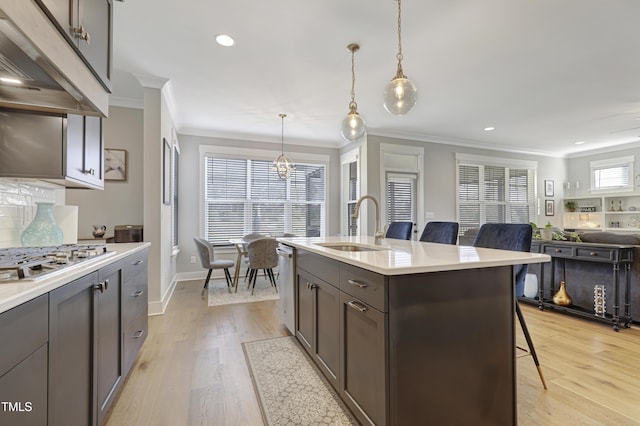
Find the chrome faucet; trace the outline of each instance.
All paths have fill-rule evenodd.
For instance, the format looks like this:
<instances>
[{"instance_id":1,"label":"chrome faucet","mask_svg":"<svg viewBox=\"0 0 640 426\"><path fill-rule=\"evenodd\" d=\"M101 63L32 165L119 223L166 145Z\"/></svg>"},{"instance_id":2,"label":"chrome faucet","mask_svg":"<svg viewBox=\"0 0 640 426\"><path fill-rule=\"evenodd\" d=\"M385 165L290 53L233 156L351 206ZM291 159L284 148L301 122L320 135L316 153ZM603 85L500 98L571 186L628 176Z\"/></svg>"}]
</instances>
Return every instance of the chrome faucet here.
<instances>
[{"instance_id":1,"label":"chrome faucet","mask_svg":"<svg viewBox=\"0 0 640 426\"><path fill-rule=\"evenodd\" d=\"M359 211L362 201L366 199L370 199L374 203L375 207L376 226L374 236L377 243L380 239L384 238L384 234L380 230L379 206L378 202L376 198L370 195L362 195L356 202L356 203L352 217L357 219L359 216Z\"/></svg>"}]
</instances>

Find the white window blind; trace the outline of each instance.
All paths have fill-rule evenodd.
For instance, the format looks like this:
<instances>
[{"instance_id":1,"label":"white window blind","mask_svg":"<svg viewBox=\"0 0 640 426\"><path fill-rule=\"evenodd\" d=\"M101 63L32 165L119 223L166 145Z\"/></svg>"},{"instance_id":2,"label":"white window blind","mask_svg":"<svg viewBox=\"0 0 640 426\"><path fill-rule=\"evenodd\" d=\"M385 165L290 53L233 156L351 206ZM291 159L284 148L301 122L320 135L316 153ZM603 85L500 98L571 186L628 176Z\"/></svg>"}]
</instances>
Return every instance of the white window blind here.
<instances>
[{"instance_id":1,"label":"white window blind","mask_svg":"<svg viewBox=\"0 0 640 426\"><path fill-rule=\"evenodd\" d=\"M385 190L386 196L386 216L387 224L397 221L407 221L416 222L416 192L417 174L413 173L394 173L388 172L386 175L386 186Z\"/></svg>"},{"instance_id":2,"label":"white window blind","mask_svg":"<svg viewBox=\"0 0 640 426\"><path fill-rule=\"evenodd\" d=\"M325 209L325 164L297 164L296 169L288 180L281 180L271 168L271 161L246 159L223 158L205 154L205 199L204 226L205 238L214 243L225 244L229 239L241 237L246 234L256 232L275 235L285 233L311 237L324 235Z\"/></svg>"},{"instance_id":3,"label":"white window blind","mask_svg":"<svg viewBox=\"0 0 640 426\"><path fill-rule=\"evenodd\" d=\"M347 224L346 235L351 236L357 236L357 226L358 220L352 217L358 197L358 177L357 173L358 169L358 164L356 160L343 165L343 192L345 199L344 205L345 209L342 214L346 215L343 222Z\"/></svg>"},{"instance_id":4,"label":"white window blind","mask_svg":"<svg viewBox=\"0 0 640 426\"><path fill-rule=\"evenodd\" d=\"M591 170L592 192L604 192L627 191L633 190L633 176L634 156L622 157L596 161L590 163Z\"/></svg>"},{"instance_id":5,"label":"white window blind","mask_svg":"<svg viewBox=\"0 0 640 426\"><path fill-rule=\"evenodd\" d=\"M478 163L474 164L469 161L458 161L457 175L458 218L461 233L471 228L476 228L485 223L527 223L533 220L535 213L535 168L516 165L510 166Z\"/></svg>"}]
</instances>

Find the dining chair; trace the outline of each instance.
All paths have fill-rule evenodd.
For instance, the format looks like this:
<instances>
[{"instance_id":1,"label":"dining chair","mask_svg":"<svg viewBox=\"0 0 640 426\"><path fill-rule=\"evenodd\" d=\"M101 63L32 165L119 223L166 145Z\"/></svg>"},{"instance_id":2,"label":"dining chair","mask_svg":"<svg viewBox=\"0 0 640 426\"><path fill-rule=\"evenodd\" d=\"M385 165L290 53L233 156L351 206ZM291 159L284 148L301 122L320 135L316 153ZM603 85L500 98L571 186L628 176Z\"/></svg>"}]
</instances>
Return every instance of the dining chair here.
<instances>
[{"instance_id":1,"label":"dining chair","mask_svg":"<svg viewBox=\"0 0 640 426\"><path fill-rule=\"evenodd\" d=\"M413 222L407 221L396 221L391 223L390 223L385 234L385 238L390 238L406 240L411 240L411 233L413 226Z\"/></svg>"},{"instance_id":2,"label":"dining chair","mask_svg":"<svg viewBox=\"0 0 640 426\"><path fill-rule=\"evenodd\" d=\"M214 256L214 246L208 241L198 237L193 237L197 248L202 267L209 270L204 284L204 286L201 294L203 295L208 286L213 269L223 269L227 283L228 288L230 293L230 288L232 285L232 280L228 268L233 267L235 262L228 260L216 260Z\"/></svg>"},{"instance_id":3,"label":"dining chair","mask_svg":"<svg viewBox=\"0 0 640 426\"><path fill-rule=\"evenodd\" d=\"M454 245L457 243L459 226L459 222L433 221L426 224L420 237L419 241Z\"/></svg>"},{"instance_id":4,"label":"dining chair","mask_svg":"<svg viewBox=\"0 0 640 426\"><path fill-rule=\"evenodd\" d=\"M531 252L532 228L530 224L518 224L490 223L481 226L476 236L473 246L478 247L527 252ZM547 389L546 383L542 373L538 358L527 326L518 302L517 296L522 294L524 290L524 283L526 276L528 264L514 266L515 284L516 297L515 301L515 310L526 340L529 349L528 353L531 354L544 388Z\"/></svg>"},{"instance_id":5,"label":"dining chair","mask_svg":"<svg viewBox=\"0 0 640 426\"><path fill-rule=\"evenodd\" d=\"M277 244L277 239L268 237L254 240L248 243L247 247L249 263L249 283L247 288L252 287L252 295L254 294L256 279L260 269L264 270L272 286L277 290L276 280L272 269L278 265Z\"/></svg>"}]
</instances>

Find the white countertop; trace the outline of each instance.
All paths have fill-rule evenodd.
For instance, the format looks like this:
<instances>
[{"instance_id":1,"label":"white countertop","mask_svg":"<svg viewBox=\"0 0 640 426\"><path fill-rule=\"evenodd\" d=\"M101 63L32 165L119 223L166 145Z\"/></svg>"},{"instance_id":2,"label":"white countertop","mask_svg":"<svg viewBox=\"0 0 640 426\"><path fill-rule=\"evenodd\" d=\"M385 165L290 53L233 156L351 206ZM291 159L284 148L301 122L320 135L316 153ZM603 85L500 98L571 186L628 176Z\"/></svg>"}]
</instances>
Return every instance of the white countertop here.
<instances>
[{"instance_id":1,"label":"white countertop","mask_svg":"<svg viewBox=\"0 0 640 426\"><path fill-rule=\"evenodd\" d=\"M107 250L109 254L99 256L82 262L76 265L68 267L34 280L27 280L5 283L0 282L0 313L4 312L21 304L53 290L76 279L86 275L107 265L130 255L145 248L150 246L150 243L119 243L117 244L107 244Z\"/></svg>"},{"instance_id":2,"label":"white countertop","mask_svg":"<svg viewBox=\"0 0 640 426\"><path fill-rule=\"evenodd\" d=\"M277 238L279 242L384 275L400 275L418 273L470 269L500 266L550 262L551 256L544 254L509 251L465 246L429 243L382 238L379 244L375 244L375 237L344 237L296 238ZM337 250L332 248L324 247L317 243L324 244L330 243L362 245L380 250L354 252Z\"/></svg>"}]
</instances>

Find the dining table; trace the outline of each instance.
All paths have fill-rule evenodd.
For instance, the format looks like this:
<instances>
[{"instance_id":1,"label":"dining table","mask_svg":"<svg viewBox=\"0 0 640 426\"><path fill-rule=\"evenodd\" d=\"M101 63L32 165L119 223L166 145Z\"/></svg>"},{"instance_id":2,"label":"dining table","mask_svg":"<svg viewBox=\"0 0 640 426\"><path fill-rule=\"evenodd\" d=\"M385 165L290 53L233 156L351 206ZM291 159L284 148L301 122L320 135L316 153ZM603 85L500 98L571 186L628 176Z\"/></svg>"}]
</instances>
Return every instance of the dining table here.
<instances>
[{"instance_id":1,"label":"dining table","mask_svg":"<svg viewBox=\"0 0 640 426\"><path fill-rule=\"evenodd\" d=\"M241 238L234 239L229 239L229 242L235 246L237 253L236 263L233 278L233 284L235 288L235 292L237 293L238 287L239 275L240 269L242 265L242 258L248 254L246 246L247 243L248 242Z\"/></svg>"}]
</instances>

